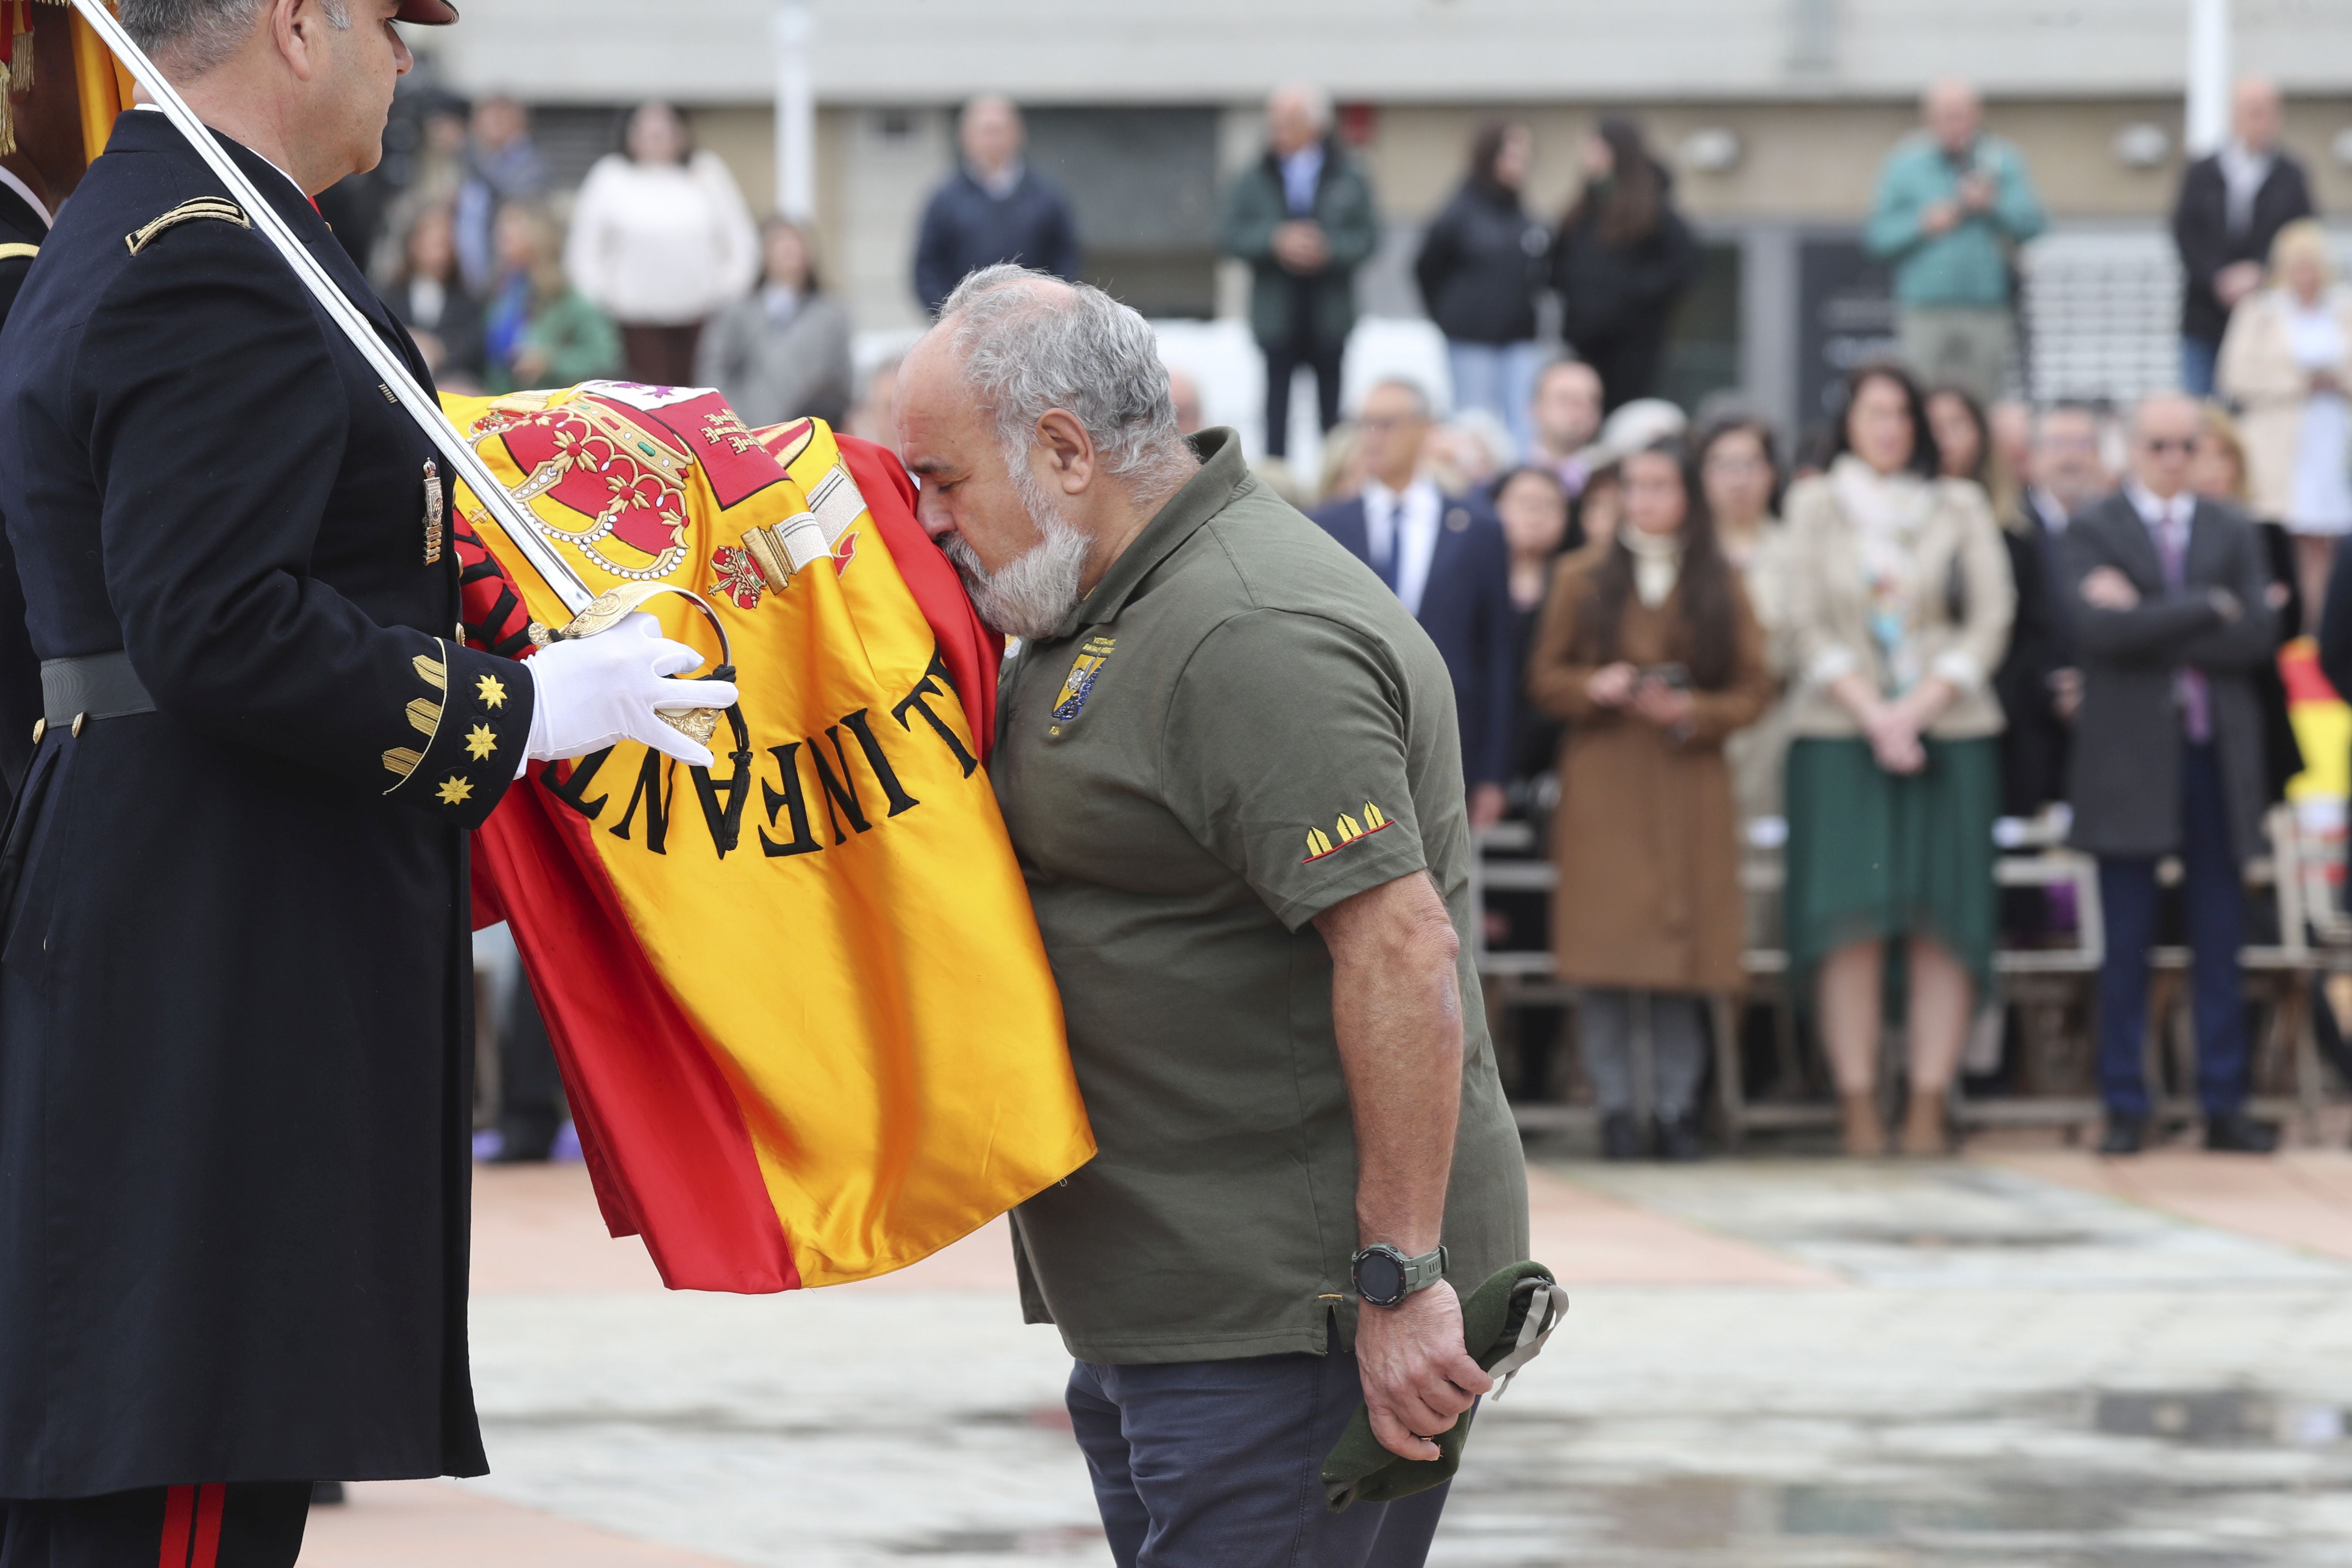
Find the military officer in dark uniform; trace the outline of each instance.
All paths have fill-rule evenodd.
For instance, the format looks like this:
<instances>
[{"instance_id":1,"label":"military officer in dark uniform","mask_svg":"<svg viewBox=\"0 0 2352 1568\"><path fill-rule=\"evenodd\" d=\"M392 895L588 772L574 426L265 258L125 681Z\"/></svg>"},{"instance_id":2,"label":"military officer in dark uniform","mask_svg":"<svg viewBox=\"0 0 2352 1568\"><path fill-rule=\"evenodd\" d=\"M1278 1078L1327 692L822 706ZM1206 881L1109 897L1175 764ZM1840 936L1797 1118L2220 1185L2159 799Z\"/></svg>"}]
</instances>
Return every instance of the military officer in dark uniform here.
<instances>
[{"instance_id":1,"label":"military officer in dark uniform","mask_svg":"<svg viewBox=\"0 0 2352 1568\"><path fill-rule=\"evenodd\" d=\"M699 661L642 617L516 664L461 639L458 573L434 447L163 113L129 111L41 247L0 342L0 500L40 669L46 715L0 857L0 1568L281 1568L295 1562L312 1481L482 1473L467 1355L470 974L466 842L529 757L576 755L625 735L706 766L709 753L658 721L656 709L732 703L732 688L664 680ZM423 382L425 366L319 217L308 196L375 161L394 82L412 62L394 21L452 22L446 0L121 0L121 18L275 210Z\"/></svg>"}]
</instances>

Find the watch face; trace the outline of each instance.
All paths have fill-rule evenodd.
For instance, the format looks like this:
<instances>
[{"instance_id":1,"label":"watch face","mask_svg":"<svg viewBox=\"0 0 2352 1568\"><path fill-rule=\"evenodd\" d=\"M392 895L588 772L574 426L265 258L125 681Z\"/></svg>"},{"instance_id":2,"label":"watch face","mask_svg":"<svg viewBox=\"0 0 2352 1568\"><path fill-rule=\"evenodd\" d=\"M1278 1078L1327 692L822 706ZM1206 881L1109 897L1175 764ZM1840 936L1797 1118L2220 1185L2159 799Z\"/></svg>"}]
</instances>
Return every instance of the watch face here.
<instances>
[{"instance_id":1,"label":"watch face","mask_svg":"<svg viewBox=\"0 0 2352 1568\"><path fill-rule=\"evenodd\" d=\"M1358 1261L1355 1271L1359 1291L1363 1299L1377 1305L1391 1305L1403 1298L1406 1281L1404 1269L1398 1260L1385 1252L1377 1251L1365 1254Z\"/></svg>"}]
</instances>

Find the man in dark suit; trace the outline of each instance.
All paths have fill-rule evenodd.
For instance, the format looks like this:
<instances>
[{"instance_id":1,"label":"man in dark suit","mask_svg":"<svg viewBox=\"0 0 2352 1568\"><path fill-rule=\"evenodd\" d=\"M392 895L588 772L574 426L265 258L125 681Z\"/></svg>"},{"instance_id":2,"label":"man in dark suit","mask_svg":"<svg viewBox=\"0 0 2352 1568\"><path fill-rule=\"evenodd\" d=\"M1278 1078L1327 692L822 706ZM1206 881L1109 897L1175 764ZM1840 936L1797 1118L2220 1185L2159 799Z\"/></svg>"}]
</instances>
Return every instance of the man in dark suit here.
<instances>
[{"instance_id":1,"label":"man in dark suit","mask_svg":"<svg viewBox=\"0 0 2352 1568\"><path fill-rule=\"evenodd\" d=\"M2305 172L2300 163L2279 146L2282 110L2279 89L2268 79L2250 78L2238 82L2233 101L2231 140L2216 153L2186 166L2173 216L2173 231L2186 275L2181 323L2181 374L2184 387L2196 396L2210 396L2221 342L2234 306L2262 285L2273 240L2287 223L2315 212Z\"/></svg>"},{"instance_id":2,"label":"man in dark suit","mask_svg":"<svg viewBox=\"0 0 2352 1568\"><path fill-rule=\"evenodd\" d=\"M483 1472L466 1350L471 1088L467 839L530 758L580 754L612 728L667 749L659 674L697 657L637 629L553 644L525 666L467 643L439 453L255 224L264 202L425 387L424 363L325 226L310 196L377 160L395 81L414 63L394 21L454 22L447 1L123 0L120 17L252 185L235 195L162 112L125 112L47 239L0 336L0 501L45 710L0 867L0 1563L291 1568L315 1480Z\"/></svg>"},{"instance_id":3,"label":"man in dark suit","mask_svg":"<svg viewBox=\"0 0 2352 1568\"><path fill-rule=\"evenodd\" d=\"M1015 263L1072 281L1079 277L1082 255L1067 200L1058 187L1024 162L1025 133L1019 110L1006 98L992 95L975 99L963 109L959 126L961 163L934 192L921 222L914 264L916 289L926 310L934 313L967 274L1001 263Z\"/></svg>"},{"instance_id":4,"label":"man in dark suit","mask_svg":"<svg viewBox=\"0 0 2352 1568\"><path fill-rule=\"evenodd\" d=\"M2157 936L2158 862L2176 854L2181 863L2206 1147L2225 1152L2269 1152L2277 1131L2243 1111L2248 1068L2238 954L2243 939L2243 867L2262 847L2265 791L2263 735L2252 672L2276 650L2269 572L2259 539L2244 516L2188 491L2189 461L2200 431L2200 405L2180 394L2147 398L2132 420L2130 476L2122 490L2076 515L2064 535L2065 576L2074 594L2084 689L2072 761L2073 845L2098 858L2106 943L2099 993L2100 1080L2109 1119L2102 1152L2137 1153L2151 1133L2152 1107L2143 1065L2149 950Z\"/></svg>"},{"instance_id":5,"label":"man in dark suit","mask_svg":"<svg viewBox=\"0 0 2352 1568\"><path fill-rule=\"evenodd\" d=\"M1454 679L1472 826L1490 826L1503 816L1519 679L1514 616L1507 588L1508 553L1501 525L1486 502L1472 497L1447 497L1422 469L1422 456L1432 427L1426 395L1412 383L1389 379L1370 389L1356 417L1360 453L1367 477L1361 495L1318 509L1313 521L1381 575L1434 642Z\"/></svg>"}]
</instances>

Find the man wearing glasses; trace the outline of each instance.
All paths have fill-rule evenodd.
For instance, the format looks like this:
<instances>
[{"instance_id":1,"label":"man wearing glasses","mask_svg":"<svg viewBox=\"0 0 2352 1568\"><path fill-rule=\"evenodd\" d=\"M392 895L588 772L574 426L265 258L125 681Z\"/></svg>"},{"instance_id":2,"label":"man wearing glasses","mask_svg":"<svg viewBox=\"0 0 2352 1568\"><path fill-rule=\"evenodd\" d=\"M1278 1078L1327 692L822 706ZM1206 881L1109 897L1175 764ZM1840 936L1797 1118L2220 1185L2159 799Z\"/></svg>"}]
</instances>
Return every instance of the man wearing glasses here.
<instances>
[{"instance_id":1,"label":"man wearing glasses","mask_svg":"<svg viewBox=\"0 0 2352 1568\"><path fill-rule=\"evenodd\" d=\"M2160 1136L2144 1067L2149 949L2158 938L2158 865L2176 855L2183 870L2182 908L2192 967L2199 1094L2206 1113L2205 1147L2221 1152L2270 1152L2278 1132L2245 1113L2247 1063L2238 961L2243 929L2243 866L2259 849L2265 801L2261 718L2250 676L2277 646L2263 551L2250 522L2233 509L2193 496L2186 482L2200 428L2199 405L2183 395L2146 398L2133 415L2129 474L2122 489L2075 516L2061 545L2079 636L2084 689L2071 771L2074 846L2097 857L2107 942L2099 990L2099 1077L2109 1120L2101 1152L2130 1155Z\"/></svg>"}]
</instances>

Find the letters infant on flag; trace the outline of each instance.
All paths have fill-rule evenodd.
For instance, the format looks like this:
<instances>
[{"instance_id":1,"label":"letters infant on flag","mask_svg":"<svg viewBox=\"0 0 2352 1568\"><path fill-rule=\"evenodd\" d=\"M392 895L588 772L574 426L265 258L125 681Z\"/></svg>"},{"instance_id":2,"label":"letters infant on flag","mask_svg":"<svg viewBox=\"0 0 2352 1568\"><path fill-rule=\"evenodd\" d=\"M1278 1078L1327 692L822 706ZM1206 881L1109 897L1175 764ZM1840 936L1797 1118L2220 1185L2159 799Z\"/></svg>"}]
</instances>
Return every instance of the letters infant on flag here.
<instances>
[{"instance_id":1,"label":"letters infant on flag","mask_svg":"<svg viewBox=\"0 0 2352 1568\"><path fill-rule=\"evenodd\" d=\"M864 1279L918 1260L1058 1179L1093 1155L1050 973L981 760L984 751L950 658L894 552L927 550L902 493L864 494L831 431L814 421L754 433L712 392L594 383L561 393L444 401L488 465L592 589L650 583L691 589L715 606L730 639L741 700L712 737L713 768L692 769L631 742L543 771L481 835L481 856L551 1022L601 1196L616 1232L641 1231L671 1285L756 1291ZM540 622L565 621L560 603L461 489L459 517L501 563ZM670 595L647 603L671 636L717 654L699 611Z\"/></svg>"}]
</instances>

